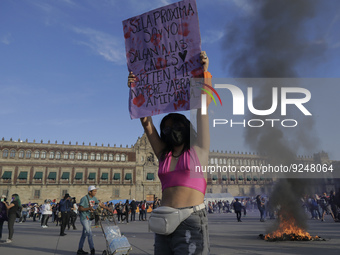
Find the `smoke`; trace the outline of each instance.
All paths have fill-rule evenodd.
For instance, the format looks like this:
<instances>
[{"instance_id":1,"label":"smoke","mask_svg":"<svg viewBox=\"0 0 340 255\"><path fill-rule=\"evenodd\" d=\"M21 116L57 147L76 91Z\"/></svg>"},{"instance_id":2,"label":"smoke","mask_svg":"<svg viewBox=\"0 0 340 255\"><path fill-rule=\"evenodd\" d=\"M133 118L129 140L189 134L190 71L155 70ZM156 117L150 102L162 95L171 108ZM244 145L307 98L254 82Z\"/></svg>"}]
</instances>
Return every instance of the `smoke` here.
<instances>
[{"instance_id":1,"label":"smoke","mask_svg":"<svg viewBox=\"0 0 340 255\"><path fill-rule=\"evenodd\" d=\"M252 14L242 18L227 27L226 35L222 46L226 51L226 63L232 76L236 78L295 78L299 76L298 65L305 65L322 56L328 45L315 43L309 33L321 1L307 0L260 0L248 2L252 5ZM304 149L315 150L317 141L313 130L314 120L304 116L299 121L299 125L288 133L284 128L267 126L259 128L247 128L245 132L245 143L253 150L267 155L269 162L275 165L286 165L295 162L297 153L300 148ZM306 193L307 181L300 179L280 179L275 186L270 198L271 205L280 208L283 217L294 217L302 229L306 227L305 215L302 209L300 198ZM255 109L269 109L272 104L272 86L269 82L255 88L259 93L253 101ZM280 119L280 113L274 113L270 118ZM280 92L280 84L274 84ZM254 118L260 119L261 115Z\"/></svg>"}]
</instances>

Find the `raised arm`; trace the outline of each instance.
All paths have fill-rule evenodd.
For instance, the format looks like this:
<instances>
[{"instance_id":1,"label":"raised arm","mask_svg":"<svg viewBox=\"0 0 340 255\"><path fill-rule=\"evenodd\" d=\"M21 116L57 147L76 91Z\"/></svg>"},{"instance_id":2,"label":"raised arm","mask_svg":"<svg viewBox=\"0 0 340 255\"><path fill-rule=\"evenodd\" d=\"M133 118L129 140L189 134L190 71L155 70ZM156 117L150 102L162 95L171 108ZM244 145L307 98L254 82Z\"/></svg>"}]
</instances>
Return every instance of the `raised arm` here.
<instances>
[{"instance_id":1,"label":"raised arm","mask_svg":"<svg viewBox=\"0 0 340 255\"><path fill-rule=\"evenodd\" d=\"M200 107L197 111L197 146L201 152L201 157L202 155L201 162L204 158L207 162L210 146L210 142L209 123L209 119L208 112L205 116L201 114L201 110ZM211 86L211 74L208 72L209 60L207 56L205 51L202 51L200 55L201 59L201 63L203 67L204 73L204 83L210 86ZM207 96L207 109L212 100L211 97ZM205 94L207 92L202 91L202 94ZM205 164L205 161L200 163ZM210 89L204 88L208 90Z\"/></svg>"},{"instance_id":2,"label":"raised arm","mask_svg":"<svg viewBox=\"0 0 340 255\"><path fill-rule=\"evenodd\" d=\"M147 117L140 118L141 123L147 136L149 141L156 156L159 159L163 150L165 145L162 141L154 125L151 116ZM130 87L132 83L134 83L136 79L135 75L131 72L130 73L128 77L128 86Z\"/></svg>"}]
</instances>

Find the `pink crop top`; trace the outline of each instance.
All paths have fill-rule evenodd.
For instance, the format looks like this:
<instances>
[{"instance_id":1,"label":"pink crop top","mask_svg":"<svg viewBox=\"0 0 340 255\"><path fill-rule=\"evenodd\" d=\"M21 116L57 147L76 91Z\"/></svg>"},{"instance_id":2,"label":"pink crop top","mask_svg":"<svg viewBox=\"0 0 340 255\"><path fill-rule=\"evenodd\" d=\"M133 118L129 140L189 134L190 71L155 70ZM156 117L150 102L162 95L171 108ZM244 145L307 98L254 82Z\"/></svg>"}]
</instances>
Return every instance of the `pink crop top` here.
<instances>
[{"instance_id":1,"label":"pink crop top","mask_svg":"<svg viewBox=\"0 0 340 255\"><path fill-rule=\"evenodd\" d=\"M167 188L177 186L182 186L191 188L199 191L205 194L207 185L206 181L202 172L195 172L195 166L201 166L195 150L192 147L190 150L186 151L179 157L175 168L173 171L169 171L170 167L170 163L172 158L172 152L170 152L166 155L165 159L159 162L159 168L158 175L162 185L162 191ZM190 170L190 164L192 169Z\"/></svg>"}]
</instances>

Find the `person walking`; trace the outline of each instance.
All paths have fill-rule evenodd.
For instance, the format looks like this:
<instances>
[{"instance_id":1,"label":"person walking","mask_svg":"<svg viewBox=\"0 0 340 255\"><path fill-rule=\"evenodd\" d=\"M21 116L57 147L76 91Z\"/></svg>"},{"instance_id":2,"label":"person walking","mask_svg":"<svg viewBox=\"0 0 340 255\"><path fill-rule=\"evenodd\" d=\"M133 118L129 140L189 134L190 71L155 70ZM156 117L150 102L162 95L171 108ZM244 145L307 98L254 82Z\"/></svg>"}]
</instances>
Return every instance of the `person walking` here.
<instances>
[{"instance_id":1,"label":"person walking","mask_svg":"<svg viewBox=\"0 0 340 255\"><path fill-rule=\"evenodd\" d=\"M7 203L3 202L5 205L8 211L8 229L9 233L8 238L6 241L6 243L11 243L13 238L14 230L14 223L17 217L17 212L21 207L21 203L20 198L18 194L13 194L12 197L11 203L8 205Z\"/></svg>"},{"instance_id":2,"label":"person walking","mask_svg":"<svg viewBox=\"0 0 340 255\"><path fill-rule=\"evenodd\" d=\"M39 212L39 208L37 204L35 204L33 210L33 221L35 222L37 217L38 217Z\"/></svg>"},{"instance_id":3,"label":"person walking","mask_svg":"<svg viewBox=\"0 0 340 255\"><path fill-rule=\"evenodd\" d=\"M91 228L92 220L94 219L94 215L93 215L97 207L99 206L109 211L113 214L113 210L103 204L96 199L97 189L95 186L89 186L88 189L88 193L86 196L82 197L79 204L79 209L78 207L80 217L80 221L83 227L82 235L81 236L78 247L77 254L77 255L88 254L88 252L84 252L83 248L86 237L88 238L88 242L91 253L91 255L95 255L95 251Z\"/></svg>"},{"instance_id":4,"label":"person walking","mask_svg":"<svg viewBox=\"0 0 340 255\"><path fill-rule=\"evenodd\" d=\"M72 225L74 231L75 230L76 230L75 222L76 222L78 214L78 207L76 202L76 198L74 196L72 199L72 204L73 204L71 209L71 213L70 222L68 226L68 229L70 229L70 225Z\"/></svg>"},{"instance_id":5,"label":"person walking","mask_svg":"<svg viewBox=\"0 0 340 255\"><path fill-rule=\"evenodd\" d=\"M0 209L0 241L2 237L2 233L3 227L4 222L8 220L7 212L7 208L5 204L7 203L6 200L7 200L5 195L3 195L1 196Z\"/></svg>"},{"instance_id":6,"label":"person walking","mask_svg":"<svg viewBox=\"0 0 340 255\"><path fill-rule=\"evenodd\" d=\"M331 209L331 206L329 202L329 198L325 192L322 197L321 195L320 201L320 205L322 209L322 216L321 221L325 222L324 217L326 213L331 215L333 220L335 221L336 220L333 213Z\"/></svg>"},{"instance_id":7,"label":"person walking","mask_svg":"<svg viewBox=\"0 0 340 255\"><path fill-rule=\"evenodd\" d=\"M42 215L41 226L42 228L46 228L49 226L47 225L49 217L52 215L52 209L50 204L51 202L51 200L47 199L44 202L43 206L42 204Z\"/></svg>"},{"instance_id":8,"label":"person walking","mask_svg":"<svg viewBox=\"0 0 340 255\"><path fill-rule=\"evenodd\" d=\"M141 217L142 221L146 221L147 217L147 211L148 207L147 209L148 206L146 202L146 200L144 200L141 205Z\"/></svg>"},{"instance_id":9,"label":"person walking","mask_svg":"<svg viewBox=\"0 0 340 255\"><path fill-rule=\"evenodd\" d=\"M123 206L121 202L121 200L118 204L117 203L115 208L117 212L118 222L119 223L121 223L123 220L123 212L122 214L123 210Z\"/></svg>"},{"instance_id":10,"label":"person walking","mask_svg":"<svg viewBox=\"0 0 340 255\"><path fill-rule=\"evenodd\" d=\"M233 204L234 210L236 214L237 220L238 222L242 222L241 219L241 212L243 208L241 203L240 203L238 198L236 198L234 203Z\"/></svg>"},{"instance_id":11,"label":"person walking","mask_svg":"<svg viewBox=\"0 0 340 255\"><path fill-rule=\"evenodd\" d=\"M135 221L135 216L137 208L137 204L135 200L136 199L133 199L130 204L131 212L131 216L130 221Z\"/></svg>"},{"instance_id":12,"label":"person walking","mask_svg":"<svg viewBox=\"0 0 340 255\"><path fill-rule=\"evenodd\" d=\"M26 221L28 215L28 212L27 205L23 205L22 208L21 216L19 220L19 223L27 222Z\"/></svg>"},{"instance_id":13,"label":"person walking","mask_svg":"<svg viewBox=\"0 0 340 255\"><path fill-rule=\"evenodd\" d=\"M128 225L129 221L129 216L130 206L128 198L123 206L124 206L123 213L124 217L125 215L126 222Z\"/></svg>"},{"instance_id":14,"label":"person walking","mask_svg":"<svg viewBox=\"0 0 340 255\"><path fill-rule=\"evenodd\" d=\"M60 200L59 205L59 209L61 213L61 223L60 232L60 236L64 236L66 235L65 230L66 226L69 222L71 213L72 204L70 195L67 193L66 193L63 199Z\"/></svg>"},{"instance_id":15,"label":"person walking","mask_svg":"<svg viewBox=\"0 0 340 255\"><path fill-rule=\"evenodd\" d=\"M155 197L155 198L152 209L154 210L155 209L161 206L160 200L157 198L159 197Z\"/></svg>"},{"instance_id":16,"label":"person walking","mask_svg":"<svg viewBox=\"0 0 340 255\"><path fill-rule=\"evenodd\" d=\"M260 221L263 222L265 221L265 202L263 198L262 200L260 195L257 195L256 200L257 206L260 213Z\"/></svg>"}]
</instances>

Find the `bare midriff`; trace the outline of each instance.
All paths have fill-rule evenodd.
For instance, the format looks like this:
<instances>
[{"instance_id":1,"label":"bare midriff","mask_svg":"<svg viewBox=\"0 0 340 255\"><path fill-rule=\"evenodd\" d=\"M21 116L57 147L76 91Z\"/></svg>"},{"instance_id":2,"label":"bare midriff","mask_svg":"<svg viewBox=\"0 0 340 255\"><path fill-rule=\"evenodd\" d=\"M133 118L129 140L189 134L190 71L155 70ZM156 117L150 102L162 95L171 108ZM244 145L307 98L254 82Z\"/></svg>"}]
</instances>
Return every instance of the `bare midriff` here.
<instances>
[{"instance_id":1,"label":"bare midriff","mask_svg":"<svg viewBox=\"0 0 340 255\"><path fill-rule=\"evenodd\" d=\"M204 199L204 194L201 192L194 189L182 186L177 186L173 187L170 187L163 190L162 194L162 198L161 205L163 206L167 206L175 208L179 208L195 206L200 204L203 203Z\"/></svg>"}]
</instances>

